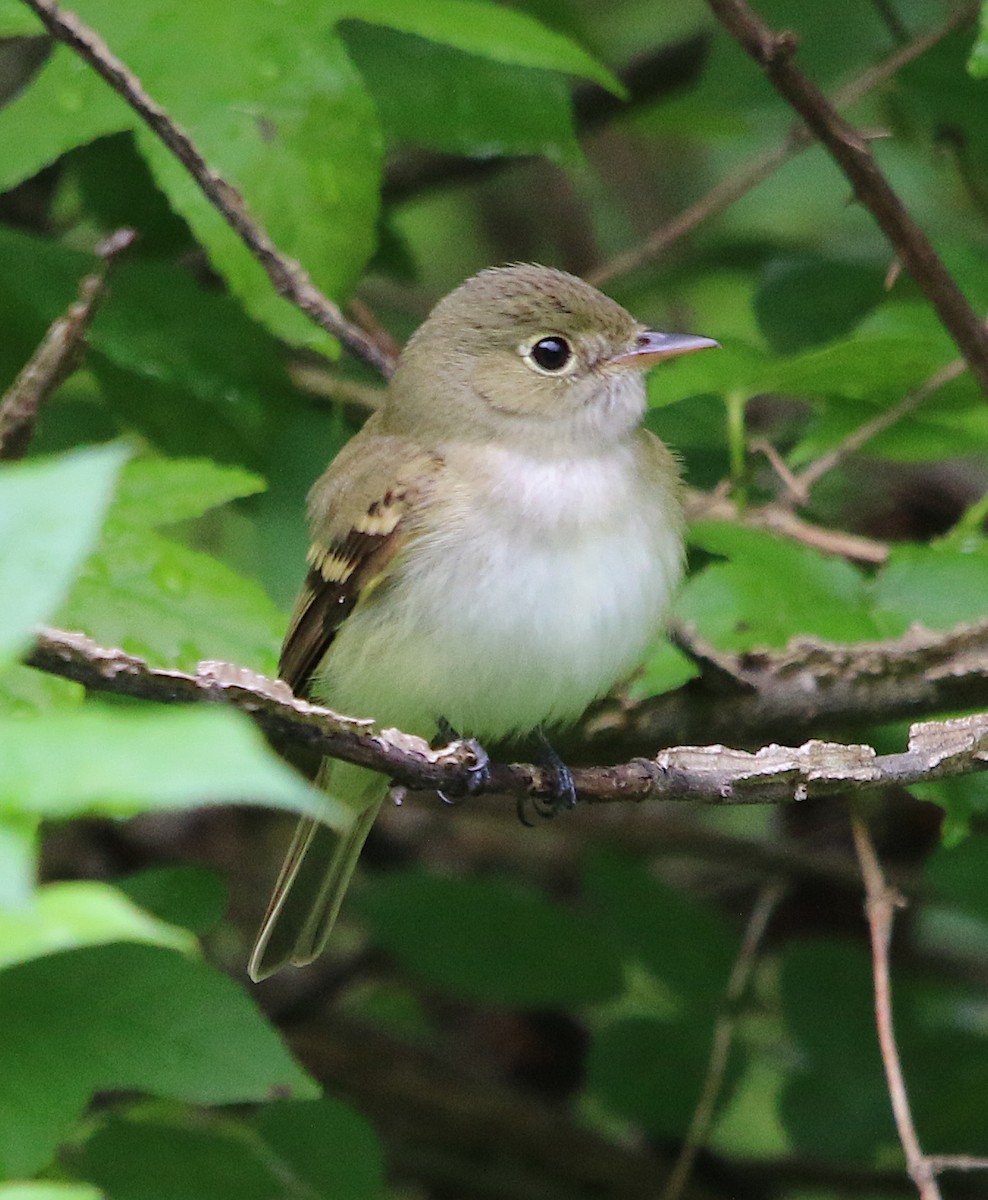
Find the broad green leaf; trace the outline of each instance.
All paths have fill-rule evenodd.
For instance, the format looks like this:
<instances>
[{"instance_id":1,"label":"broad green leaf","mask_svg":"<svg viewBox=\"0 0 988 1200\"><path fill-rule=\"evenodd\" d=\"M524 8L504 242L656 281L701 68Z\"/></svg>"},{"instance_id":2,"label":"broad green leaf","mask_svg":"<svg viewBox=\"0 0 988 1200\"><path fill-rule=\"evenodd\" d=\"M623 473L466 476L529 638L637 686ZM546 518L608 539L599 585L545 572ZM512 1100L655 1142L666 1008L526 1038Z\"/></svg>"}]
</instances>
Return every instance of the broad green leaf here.
<instances>
[{"instance_id":1,"label":"broad green leaf","mask_svg":"<svg viewBox=\"0 0 988 1200\"><path fill-rule=\"evenodd\" d=\"M39 835L39 821L34 815L7 813L0 820L0 909L28 914L34 905L40 840Z\"/></svg>"},{"instance_id":2,"label":"broad green leaf","mask_svg":"<svg viewBox=\"0 0 988 1200\"><path fill-rule=\"evenodd\" d=\"M144 528L170 524L200 516L209 510L235 499L255 494L265 489L265 482L261 477L240 468L220 465L208 459L149 459L136 459L124 466L107 524Z\"/></svg>"},{"instance_id":3,"label":"broad green leaf","mask_svg":"<svg viewBox=\"0 0 988 1200\"><path fill-rule=\"evenodd\" d=\"M73 1172L96 1183L107 1197L122 1200L316 1200L312 1194L303 1197L280 1173L276 1162L266 1161L262 1149L240 1130L215 1122L197 1121L188 1125L110 1118L72 1157Z\"/></svg>"},{"instance_id":4,"label":"broad green leaf","mask_svg":"<svg viewBox=\"0 0 988 1200\"><path fill-rule=\"evenodd\" d=\"M639 700L674 690L700 674L698 666L668 640L664 639L651 648L640 673L635 676L626 688L631 699Z\"/></svg>"},{"instance_id":5,"label":"broad green leaf","mask_svg":"<svg viewBox=\"0 0 988 1200\"><path fill-rule=\"evenodd\" d=\"M982 819L988 812L988 773L978 773L922 783L910 786L910 792L918 798L939 805L944 811L944 819L940 836L945 846L954 847L970 836L973 821Z\"/></svg>"},{"instance_id":6,"label":"broad green leaf","mask_svg":"<svg viewBox=\"0 0 988 1200\"><path fill-rule=\"evenodd\" d=\"M766 356L764 352L742 341L732 339L722 342L721 348L684 356L662 365L651 372L648 381L649 407L662 407L695 396L709 394L721 396L737 392L747 395L760 390L759 381L765 370Z\"/></svg>"},{"instance_id":7,"label":"broad green leaf","mask_svg":"<svg viewBox=\"0 0 988 1200\"><path fill-rule=\"evenodd\" d=\"M45 33L44 27L37 16L29 10L22 0L0 0L0 38L11 38L25 36L34 36Z\"/></svg>"},{"instance_id":8,"label":"broad green leaf","mask_svg":"<svg viewBox=\"0 0 988 1200\"><path fill-rule=\"evenodd\" d=\"M317 1088L291 1059L280 1040L237 984L206 964L154 945L121 944L66 951L12 967L0 973L0 1072L4 1081L4 1105L0 1110L0 1172L16 1176L43 1169L96 1091L131 1089L199 1104L245 1103L279 1096L315 1097Z\"/></svg>"},{"instance_id":9,"label":"broad green leaf","mask_svg":"<svg viewBox=\"0 0 988 1200\"><path fill-rule=\"evenodd\" d=\"M690 543L725 560L710 563L688 579L675 604L677 619L696 628L700 635L722 648L741 650L762 646L782 646L799 633L837 641L863 640L881 636L881 627L871 615L867 582L859 570L842 559L826 556L773 535L734 524L708 521L690 527Z\"/></svg>"},{"instance_id":10,"label":"broad green leaf","mask_svg":"<svg viewBox=\"0 0 988 1200\"><path fill-rule=\"evenodd\" d=\"M300 0L288 6L245 0L232 24L226 8L187 0L158 0L126 7L113 0L84 0L76 6L80 16L108 39L113 50L135 70L149 92L193 138L208 163L235 185L281 249L303 262L320 288L340 297L354 284L373 247L381 158L381 140L372 103L340 43L329 32L329 21ZM65 48L58 47L35 81L0 114L0 141L5 149L0 188L19 182L69 149L106 134L132 128L155 178L250 312L290 337L326 345L328 339L277 296L261 268L171 154L101 80Z\"/></svg>"},{"instance_id":11,"label":"broad green leaf","mask_svg":"<svg viewBox=\"0 0 988 1200\"><path fill-rule=\"evenodd\" d=\"M968 68L972 76L976 78L988 78L988 5L982 2L978 37L971 51Z\"/></svg>"},{"instance_id":12,"label":"broad green leaf","mask_svg":"<svg viewBox=\"0 0 988 1200\"><path fill-rule=\"evenodd\" d=\"M11 661L29 642L38 625L51 618L96 541L127 451L121 446L112 446L76 452L57 459L6 466L0 473L0 613L0 664Z\"/></svg>"},{"instance_id":13,"label":"broad green leaf","mask_svg":"<svg viewBox=\"0 0 988 1200\"><path fill-rule=\"evenodd\" d=\"M73 881L48 884L38 890L35 903L31 909L0 910L0 969L44 955L85 946L127 941L144 942L187 952L195 949L196 941L184 931L156 919L140 909L116 888L98 881Z\"/></svg>"},{"instance_id":14,"label":"broad green leaf","mask_svg":"<svg viewBox=\"0 0 988 1200\"><path fill-rule=\"evenodd\" d=\"M959 845L949 848L939 847L925 864L924 874L932 890L934 900L949 904L988 924L988 889L983 885L988 876L988 836L982 833L968 838Z\"/></svg>"},{"instance_id":15,"label":"broad green leaf","mask_svg":"<svg viewBox=\"0 0 988 1200\"><path fill-rule=\"evenodd\" d=\"M607 940L626 959L634 959L673 992L682 1012L692 1012L705 1027L709 1025L714 1011L721 1001L736 948L736 938L726 921L712 908L696 899L689 899L654 878L642 863L615 853L597 851L590 860L584 873L584 888L593 911L606 932Z\"/></svg>"},{"instance_id":16,"label":"broad green leaf","mask_svg":"<svg viewBox=\"0 0 988 1200\"><path fill-rule=\"evenodd\" d=\"M963 546L943 543L926 546L905 544L893 547L886 563L873 582L872 592L876 615L890 634L895 635L916 621L933 630L947 630L963 622L977 621L988 616L988 539L971 537Z\"/></svg>"},{"instance_id":17,"label":"broad green leaf","mask_svg":"<svg viewBox=\"0 0 988 1200\"><path fill-rule=\"evenodd\" d=\"M87 705L84 709L0 722L0 813L28 813L61 820L82 815L130 816L140 812L221 804L263 805L313 816L340 828L347 822L344 810L277 758L248 719L230 710L212 707L119 709Z\"/></svg>"},{"instance_id":18,"label":"broad green leaf","mask_svg":"<svg viewBox=\"0 0 988 1200\"><path fill-rule=\"evenodd\" d=\"M315 1101L284 1101L266 1105L259 1114L256 1127L270 1152L275 1154L283 1173L307 1196L344 1197L348 1200L377 1200L384 1196L384 1157L380 1141L368 1120L343 1102L328 1096Z\"/></svg>"},{"instance_id":19,"label":"broad green leaf","mask_svg":"<svg viewBox=\"0 0 988 1200\"><path fill-rule=\"evenodd\" d=\"M899 400L906 391L921 384L954 356L941 339L926 340L910 337L867 337L857 336L817 349L809 350L766 367L759 380L761 391L780 391L809 397L834 395L877 402Z\"/></svg>"},{"instance_id":20,"label":"broad green leaf","mask_svg":"<svg viewBox=\"0 0 988 1200\"><path fill-rule=\"evenodd\" d=\"M44 1181L29 1181L21 1183L0 1183L0 1200L104 1200L102 1193L87 1184Z\"/></svg>"},{"instance_id":21,"label":"broad green leaf","mask_svg":"<svg viewBox=\"0 0 988 1200\"><path fill-rule=\"evenodd\" d=\"M849 333L866 313L878 305L883 298L884 267L807 255L773 260L763 269L754 304L760 327L769 343L780 353L789 354L839 339Z\"/></svg>"},{"instance_id":22,"label":"broad green leaf","mask_svg":"<svg viewBox=\"0 0 988 1200\"><path fill-rule=\"evenodd\" d=\"M796 1151L830 1161L873 1163L878 1149L897 1144L875 1032L871 964L864 948L817 940L793 943L782 954L781 995L788 1030L795 1040L799 1054L783 1094L781 1116Z\"/></svg>"},{"instance_id":23,"label":"broad green leaf","mask_svg":"<svg viewBox=\"0 0 988 1200\"><path fill-rule=\"evenodd\" d=\"M20 663L15 663L0 671L0 715L9 716L37 715L59 707L72 707L82 702L85 695L83 687L72 681L44 673Z\"/></svg>"},{"instance_id":24,"label":"broad green leaf","mask_svg":"<svg viewBox=\"0 0 988 1200\"><path fill-rule=\"evenodd\" d=\"M278 1101L264 1105L252 1128L217 1119L187 1123L150 1118L134 1119L111 1117L72 1157L73 1172L99 1185L114 1200L187 1200L191 1197L206 1197L210 1200L313 1200L317 1197L338 1197L342 1200L379 1200L384 1195L383 1158L379 1141L368 1121L341 1101L328 1097L318 1100Z\"/></svg>"},{"instance_id":25,"label":"broad green leaf","mask_svg":"<svg viewBox=\"0 0 988 1200\"><path fill-rule=\"evenodd\" d=\"M346 22L340 32L375 101L386 135L394 143L480 157L543 154L555 160L576 163L582 158L574 131L569 87L565 78L555 73L507 65L416 37L360 22Z\"/></svg>"},{"instance_id":26,"label":"broad green leaf","mask_svg":"<svg viewBox=\"0 0 988 1200\"><path fill-rule=\"evenodd\" d=\"M108 529L102 545L90 558L57 617L60 626L79 629L103 643L114 645L163 665L192 669L203 659L235 662L272 676L276 669L276 652L285 628L285 617L253 580L241 575L216 559L148 531L118 527Z\"/></svg>"},{"instance_id":27,"label":"broad green leaf","mask_svg":"<svg viewBox=\"0 0 988 1200\"><path fill-rule=\"evenodd\" d=\"M621 960L610 945L574 913L553 904L537 894L488 880L439 878L414 871L402 871L375 878L355 897L356 906L372 927L373 941L396 957L404 967L453 993L495 1003L530 1006L585 1003L614 995L622 985Z\"/></svg>"},{"instance_id":28,"label":"broad green leaf","mask_svg":"<svg viewBox=\"0 0 988 1200\"><path fill-rule=\"evenodd\" d=\"M591 79L619 95L624 93L623 87L613 74L570 39L548 28L527 14L502 5L470 0L406 0L398 6L391 0L332 0L330 5L337 19L354 18L445 44L466 52L509 64L555 71Z\"/></svg>"},{"instance_id":29,"label":"broad green leaf","mask_svg":"<svg viewBox=\"0 0 988 1200\"><path fill-rule=\"evenodd\" d=\"M637 1017L610 1023L595 1032L586 1067L586 1089L614 1112L653 1133L671 1137L684 1135L699 1099L707 1069L713 1030L707 1010L682 1013L677 1019L659 1020ZM720 1111L730 1098L739 1074L739 1057L736 1043L730 1056L727 1076L718 1098L717 1107Z\"/></svg>"},{"instance_id":30,"label":"broad green leaf","mask_svg":"<svg viewBox=\"0 0 988 1200\"><path fill-rule=\"evenodd\" d=\"M187 929L200 936L213 930L222 920L228 901L228 890L222 877L214 870L189 864L152 867L116 880L116 887L139 907L161 920Z\"/></svg>"}]
</instances>

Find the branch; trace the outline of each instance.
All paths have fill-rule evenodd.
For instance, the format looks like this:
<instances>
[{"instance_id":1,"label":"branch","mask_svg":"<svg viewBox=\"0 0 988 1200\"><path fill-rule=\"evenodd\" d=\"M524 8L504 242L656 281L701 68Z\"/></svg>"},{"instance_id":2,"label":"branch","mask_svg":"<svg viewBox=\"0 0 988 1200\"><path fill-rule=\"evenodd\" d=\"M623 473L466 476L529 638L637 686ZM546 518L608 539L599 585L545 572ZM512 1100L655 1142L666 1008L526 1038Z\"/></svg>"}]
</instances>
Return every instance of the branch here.
<instances>
[{"instance_id":1,"label":"branch","mask_svg":"<svg viewBox=\"0 0 988 1200\"><path fill-rule=\"evenodd\" d=\"M797 122L778 145L756 156L737 171L719 181L707 193L649 236L643 243L611 259L589 274L587 278L598 286L661 256L675 243L705 221L722 213L785 164L813 144L813 137L806 125ZM973 21L980 9L977 3L965 3L940 25L922 34L877 66L870 68L835 94L833 103L836 108L848 107L891 78L906 65L919 57L955 30Z\"/></svg>"},{"instance_id":2,"label":"branch","mask_svg":"<svg viewBox=\"0 0 988 1200\"><path fill-rule=\"evenodd\" d=\"M747 526L766 530L808 546L821 552L868 565L880 565L888 559L889 545L870 538L816 525L806 521L781 504L775 503L741 508L728 496L688 489L685 494L684 505L689 523L707 519L734 521ZM804 476L797 476L795 482L800 482Z\"/></svg>"},{"instance_id":3,"label":"branch","mask_svg":"<svg viewBox=\"0 0 988 1200\"><path fill-rule=\"evenodd\" d=\"M957 359L944 366L890 408L854 429L829 451L803 469L794 479L793 495L801 503L806 503L810 491L822 477L837 466L848 456L855 453L876 436L890 428L918 408L941 388L961 376L968 367L964 359Z\"/></svg>"},{"instance_id":4,"label":"branch","mask_svg":"<svg viewBox=\"0 0 988 1200\"><path fill-rule=\"evenodd\" d=\"M916 1185L921 1200L942 1200L935 1170L921 1149L913 1120L893 1028L889 952L895 909L905 904L902 897L887 884L863 813L856 807L852 807L851 823L855 846L866 889L866 911L871 939L876 1021L879 1042L894 1118L910 1176Z\"/></svg>"},{"instance_id":5,"label":"branch","mask_svg":"<svg viewBox=\"0 0 988 1200\"><path fill-rule=\"evenodd\" d=\"M917 626L898 639L842 644L804 637L793 639L785 648L726 653L689 638L682 647L701 665L701 676L678 690L632 706L609 700L588 718L580 735L590 754L616 757L670 743L722 739L750 741L774 735L798 736L826 724L854 724L922 716L937 712L988 707L988 619L946 632L931 632Z\"/></svg>"},{"instance_id":6,"label":"branch","mask_svg":"<svg viewBox=\"0 0 988 1200\"><path fill-rule=\"evenodd\" d=\"M758 19L744 0L707 0L716 17L764 71L771 83L799 114L847 177L859 201L871 212L901 261L950 333L984 393L988 398L988 331L942 263L922 228L917 224L877 166L863 135L840 116L822 92L792 64L798 41L790 32L776 33Z\"/></svg>"},{"instance_id":7,"label":"branch","mask_svg":"<svg viewBox=\"0 0 988 1200\"><path fill-rule=\"evenodd\" d=\"M46 630L26 660L31 666L72 679L90 689L163 702L223 701L251 715L272 739L377 770L402 786L418 790L440 790L451 796L489 792L520 797L553 797L555 772L526 764L492 764L483 777L478 776L475 745L459 741L434 751L422 739L393 730L377 731L371 721L346 717L292 696L286 685L227 664L201 663L196 674L152 668L142 659L100 646L82 635ZM580 799L592 803L665 799L716 804L777 803L892 784L903 785L988 769L988 712L973 716L916 724L910 729L908 750L879 756L871 746L809 741L797 748L769 745L753 753L719 746L678 747L616 766L575 768L572 775Z\"/></svg>"},{"instance_id":8,"label":"branch","mask_svg":"<svg viewBox=\"0 0 988 1200\"><path fill-rule=\"evenodd\" d=\"M389 378L395 364L391 351L344 316L339 308L316 288L306 271L296 262L281 253L263 227L250 215L240 192L210 167L190 137L176 124L168 113L145 91L138 77L112 52L100 36L74 14L58 9L57 0L23 0L37 15L53 37L67 45L84 60L120 95L184 166L209 201L218 210L266 272L277 292L297 307L316 324L338 339L350 352Z\"/></svg>"},{"instance_id":9,"label":"branch","mask_svg":"<svg viewBox=\"0 0 988 1200\"><path fill-rule=\"evenodd\" d=\"M15 460L24 456L32 438L41 408L48 398L75 370L83 353L85 336L105 289L109 273L117 256L132 244L136 236L131 229L121 229L102 242L95 253L103 260L98 269L83 278L79 286L77 297L64 314L51 325L42 341L0 402L0 460Z\"/></svg>"}]
</instances>

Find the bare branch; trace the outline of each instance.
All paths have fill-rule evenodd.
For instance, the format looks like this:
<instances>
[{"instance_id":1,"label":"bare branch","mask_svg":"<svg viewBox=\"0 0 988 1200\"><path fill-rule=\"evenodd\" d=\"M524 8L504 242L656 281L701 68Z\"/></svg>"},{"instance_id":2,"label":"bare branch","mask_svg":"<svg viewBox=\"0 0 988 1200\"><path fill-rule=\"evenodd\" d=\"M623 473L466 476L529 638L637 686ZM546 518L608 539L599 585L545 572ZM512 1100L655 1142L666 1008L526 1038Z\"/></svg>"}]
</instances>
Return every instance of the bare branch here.
<instances>
[{"instance_id":1,"label":"bare branch","mask_svg":"<svg viewBox=\"0 0 988 1200\"><path fill-rule=\"evenodd\" d=\"M600 285L659 257L678 241L706 220L722 213L786 163L813 144L813 137L806 125L799 123L791 128L779 145L755 157L736 172L722 179L704 195L651 235L641 244L601 265L587 276L590 281ZM885 83L906 65L919 57L955 30L973 21L979 9L979 4L967 3L962 5L940 25L923 33L877 66L870 68L835 94L833 104L838 108L850 107L869 92Z\"/></svg>"},{"instance_id":2,"label":"bare branch","mask_svg":"<svg viewBox=\"0 0 988 1200\"><path fill-rule=\"evenodd\" d=\"M889 953L895 909L904 905L902 897L887 884L863 812L853 806L851 818L855 846L866 889L866 910L869 926L872 954L876 1022L879 1043L897 1130L906 1157L909 1174L916 1185L921 1200L942 1200L935 1171L921 1149L913 1120L893 1027Z\"/></svg>"},{"instance_id":3,"label":"bare branch","mask_svg":"<svg viewBox=\"0 0 988 1200\"><path fill-rule=\"evenodd\" d=\"M804 504L809 493L819 480L848 457L858 451L869 441L896 424L918 408L942 387L961 376L967 370L967 363L962 359L957 359L946 365L888 409L853 430L829 451L803 469L795 478L795 497Z\"/></svg>"},{"instance_id":4,"label":"bare branch","mask_svg":"<svg viewBox=\"0 0 988 1200\"><path fill-rule=\"evenodd\" d=\"M798 41L791 32L776 33L763 23L743 0L707 0L714 14L762 69L775 88L790 103L848 178L859 201L871 212L903 264L951 334L984 394L988 397L988 330L970 305L936 253L923 229L917 224L877 166L862 133L843 119L821 91L792 64Z\"/></svg>"},{"instance_id":5,"label":"bare branch","mask_svg":"<svg viewBox=\"0 0 988 1200\"><path fill-rule=\"evenodd\" d=\"M678 633L678 641L701 665L702 675L680 689L633 706L609 700L585 722L580 741L595 757L620 757L649 752L656 746L713 739L740 740L746 744L775 735L798 736L823 725L863 723L922 716L935 712L988 707L988 619L941 634L916 626L900 638L882 641L840 644L804 637L793 639L786 648L726 653Z\"/></svg>"},{"instance_id":6,"label":"bare branch","mask_svg":"<svg viewBox=\"0 0 988 1200\"><path fill-rule=\"evenodd\" d=\"M180 161L210 201L265 270L276 291L307 315L312 321L338 339L352 353L388 377L394 370L395 360L389 348L345 318L339 308L316 288L304 268L280 252L262 226L251 216L241 195L230 183L211 168L189 136L145 90L137 76L109 48L100 36L72 13L61 10L55 0L23 0L42 20L51 35L74 50L119 94Z\"/></svg>"},{"instance_id":7,"label":"bare branch","mask_svg":"<svg viewBox=\"0 0 988 1200\"><path fill-rule=\"evenodd\" d=\"M83 635L45 630L26 661L37 668L75 680L88 688L166 702L221 700L251 715L271 738L378 770L409 789L440 789L448 795L485 792L542 797L554 795L554 773L528 764L493 764L483 778L478 777L473 746L460 741L435 751L421 739L393 730L378 731L369 721L346 717L292 696L284 684L227 664L203 663L196 674L152 668L142 659L99 646ZM988 769L988 713L912 726L907 751L879 756L871 746L809 741L799 747L769 745L753 753L720 746L680 746L616 766L575 768L572 773L578 794L587 803L665 799L716 804L777 803L892 784L903 785Z\"/></svg>"},{"instance_id":8,"label":"bare branch","mask_svg":"<svg viewBox=\"0 0 988 1200\"><path fill-rule=\"evenodd\" d=\"M741 524L775 533L825 553L870 565L880 565L888 559L889 549L886 544L869 538L812 524L795 515L791 510L778 503L741 508L728 496L688 490L685 497L685 508L689 521L709 519L735 521Z\"/></svg>"},{"instance_id":9,"label":"bare branch","mask_svg":"<svg viewBox=\"0 0 988 1200\"><path fill-rule=\"evenodd\" d=\"M85 336L105 289L108 276L117 255L134 243L134 231L123 229L113 234L96 249L103 261L99 268L81 280L76 301L51 325L42 341L0 402L0 460L20 459L27 452L41 408L48 398L76 369L83 353Z\"/></svg>"}]
</instances>

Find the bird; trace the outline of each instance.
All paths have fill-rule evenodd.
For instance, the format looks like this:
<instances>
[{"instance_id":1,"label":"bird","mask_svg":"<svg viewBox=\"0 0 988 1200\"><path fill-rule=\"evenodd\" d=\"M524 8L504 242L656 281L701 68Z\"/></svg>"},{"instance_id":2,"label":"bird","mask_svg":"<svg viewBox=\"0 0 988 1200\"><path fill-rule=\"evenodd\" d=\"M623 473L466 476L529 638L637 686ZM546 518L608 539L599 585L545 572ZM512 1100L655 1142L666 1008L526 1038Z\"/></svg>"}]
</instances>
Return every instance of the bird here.
<instances>
[{"instance_id":1,"label":"bird","mask_svg":"<svg viewBox=\"0 0 988 1200\"><path fill-rule=\"evenodd\" d=\"M278 673L297 695L429 740L449 729L482 743L567 725L639 664L662 624L683 569L683 516L678 459L642 422L646 409L645 371L653 364L719 344L708 337L650 331L619 304L574 274L525 263L483 269L440 300L404 347L380 407L338 454L310 492L308 569L283 645ZM317 782L344 805L353 818L342 832L307 818L299 822L247 966L255 982L284 966L311 963L325 948L360 852L387 791L387 779L365 768L326 759Z\"/></svg>"}]
</instances>

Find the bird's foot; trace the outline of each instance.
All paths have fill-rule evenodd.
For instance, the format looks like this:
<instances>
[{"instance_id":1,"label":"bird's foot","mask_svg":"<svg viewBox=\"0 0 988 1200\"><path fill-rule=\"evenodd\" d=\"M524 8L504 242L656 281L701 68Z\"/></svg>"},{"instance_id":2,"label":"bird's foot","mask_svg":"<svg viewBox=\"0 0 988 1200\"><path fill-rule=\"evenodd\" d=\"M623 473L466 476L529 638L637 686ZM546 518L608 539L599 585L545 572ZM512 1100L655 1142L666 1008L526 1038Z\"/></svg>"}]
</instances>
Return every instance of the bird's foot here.
<instances>
[{"instance_id":1,"label":"bird's foot","mask_svg":"<svg viewBox=\"0 0 988 1200\"><path fill-rule=\"evenodd\" d=\"M531 828L536 822L530 818L553 819L561 810L574 808L577 801L576 789L571 771L549 741L542 729L538 728L536 732L540 745L540 764L551 777L552 783L550 796L523 796L518 799L517 809L519 820Z\"/></svg>"},{"instance_id":2,"label":"bird's foot","mask_svg":"<svg viewBox=\"0 0 988 1200\"><path fill-rule=\"evenodd\" d=\"M466 798L483 789L490 780L490 758L484 747L474 738L463 739L445 718L441 717L437 721L437 740L443 744L458 743L469 752L471 759L467 764L467 776L461 793L452 796L437 789L439 795L444 804L451 806L462 804Z\"/></svg>"}]
</instances>

